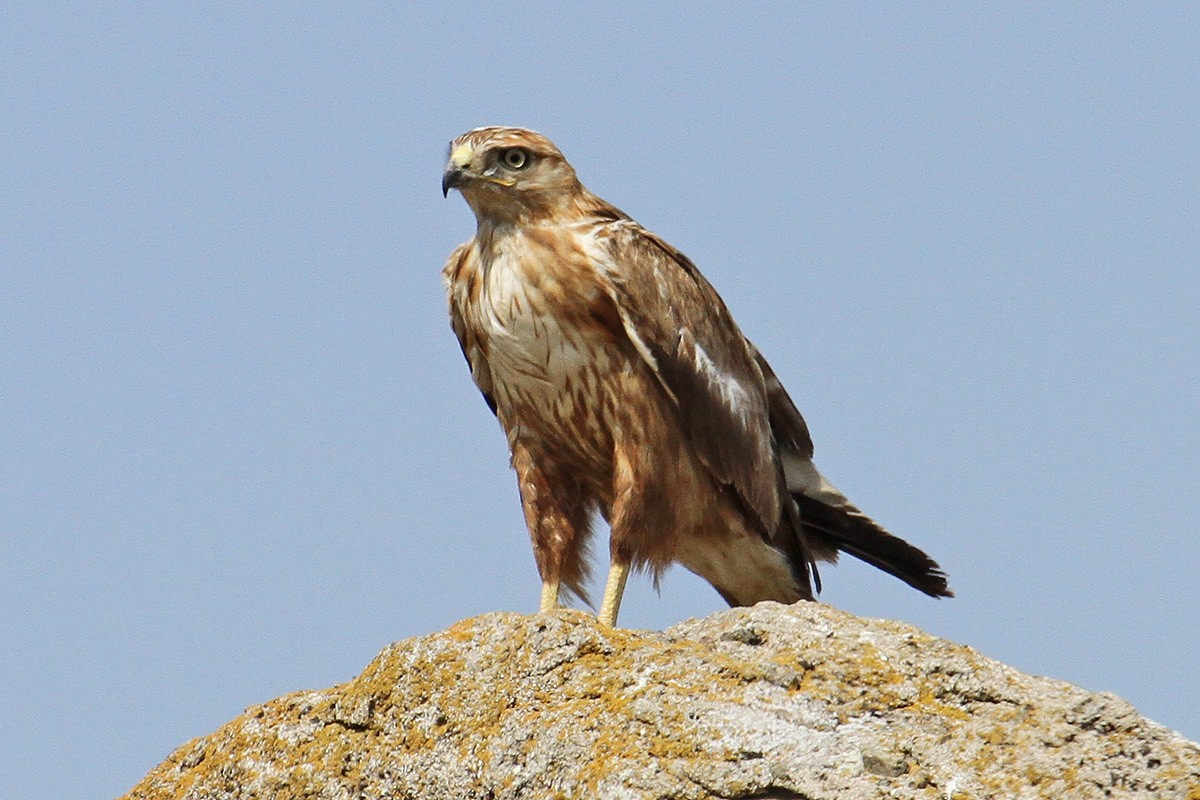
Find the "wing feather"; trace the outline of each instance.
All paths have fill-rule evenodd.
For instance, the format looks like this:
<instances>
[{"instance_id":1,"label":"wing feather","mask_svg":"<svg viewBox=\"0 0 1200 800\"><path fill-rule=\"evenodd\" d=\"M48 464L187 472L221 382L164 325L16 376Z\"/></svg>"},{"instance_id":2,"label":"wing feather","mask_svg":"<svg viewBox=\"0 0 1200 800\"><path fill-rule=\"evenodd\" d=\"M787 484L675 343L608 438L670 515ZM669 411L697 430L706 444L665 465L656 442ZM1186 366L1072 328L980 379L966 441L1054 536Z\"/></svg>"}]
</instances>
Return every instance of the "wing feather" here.
<instances>
[{"instance_id":1,"label":"wing feather","mask_svg":"<svg viewBox=\"0 0 1200 800\"><path fill-rule=\"evenodd\" d=\"M604 239L609 257L601 267L627 335L678 408L682 424L699 457L718 481L732 488L745 506L756 516L766 536L774 535L780 519L781 499L778 463L773 445L764 379L751 348L720 297L689 259L661 239L632 222L618 222L605 226Z\"/></svg>"},{"instance_id":2,"label":"wing feather","mask_svg":"<svg viewBox=\"0 0 1200 800\"><path fill-rule=\"evenodd\" d=\"M750 344L754 359L764 379L768 405L770 426L782 458L785 453L793 453L805 459L811 459L814 451L812 439L804 419L773 370L757 348Z\"/></svg>"},{"instance_id":3,"label":"wing feather","mask_svg":"<svg viewBox=\"0 0 1200 800\"><path fill-rule=\"evenodd\" d=\"M493 414L497 412L492 377L484 343L468 320L469 299L472 292L477 290L479 280L478 263L472 243L467 242L454 249L443 270L443 275L448 289L450 309L451 325L470 368L473 380Z\"/></svg>"}]
</instances>

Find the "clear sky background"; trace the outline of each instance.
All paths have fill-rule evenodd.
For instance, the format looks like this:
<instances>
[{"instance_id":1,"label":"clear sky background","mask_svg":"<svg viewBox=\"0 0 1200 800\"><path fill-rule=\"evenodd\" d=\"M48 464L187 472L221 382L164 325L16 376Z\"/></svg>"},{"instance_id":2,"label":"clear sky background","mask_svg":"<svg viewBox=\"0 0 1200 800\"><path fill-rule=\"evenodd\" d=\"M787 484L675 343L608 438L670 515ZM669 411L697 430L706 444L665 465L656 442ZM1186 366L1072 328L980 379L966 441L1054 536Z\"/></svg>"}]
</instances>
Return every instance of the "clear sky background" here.
<instances>
[{"instance_id":1,"label":"clear sky background","mask_svg":"<svg viewBox=\"0 0 1200 800\"><path fill-rule=\"evenodd\" d=\"M1197 545L1200 435L1200 14L1192 4L680 4L675 6L439 3L435 11L363 6L24 3L0 10L0 719L0 798L91 798L121 794L177 746L280 694L349 680L385 645L491 610L534 611L540 591L501 432L474 388L448 325L439 269L474 224L465 203L438 190L448 139L479 124L524 124L554 138L590 187L689 254L719 290L808 417L822 470L873 517L937 557L959 598L938 603L861 564L826 569L824 601L858 614L906 620L1022 669L1121 694L1151 718L1200 739L1200 549ZM670 572L658 598L645 580L633 582L622 614L625 625L658 629L724 607L714 591L683 571Z\"/></svg>"}]
</instances>

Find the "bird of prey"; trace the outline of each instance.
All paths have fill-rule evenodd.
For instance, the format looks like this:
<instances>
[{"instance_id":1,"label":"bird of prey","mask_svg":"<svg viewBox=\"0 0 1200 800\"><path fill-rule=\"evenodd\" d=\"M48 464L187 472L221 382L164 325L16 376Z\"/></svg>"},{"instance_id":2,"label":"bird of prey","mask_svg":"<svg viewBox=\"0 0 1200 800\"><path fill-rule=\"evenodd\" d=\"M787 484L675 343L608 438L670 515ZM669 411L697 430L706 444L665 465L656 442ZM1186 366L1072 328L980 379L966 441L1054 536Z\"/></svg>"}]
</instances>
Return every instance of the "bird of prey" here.
<instances>
[{"instance_id":1,"label":"bird of prey","mask_svg":"<svg viewBox=\"0 0 1200 800\"><path fill-rule=\"evenodd\" d=\"M477 217L476 235L453 251L444 269L452 324L476 384L507 436L525 517L542 583L541 611L554 609L565 591L586 600L587 546L596 511L610 524L610 569L597 621L614 626L629 570L645 569L656 579L674 562L705 578L730 605L811 600L821 587L816 565L846 551L932 596L952 596L941 568L928 555L872 522L816 470L808 427L766 360L741 332L721 298L688 257L583 186L572 167L552 141L532 130L483 126L453 139L442 181L443 194L458 189Z\"/></svg>"}]
</instances>

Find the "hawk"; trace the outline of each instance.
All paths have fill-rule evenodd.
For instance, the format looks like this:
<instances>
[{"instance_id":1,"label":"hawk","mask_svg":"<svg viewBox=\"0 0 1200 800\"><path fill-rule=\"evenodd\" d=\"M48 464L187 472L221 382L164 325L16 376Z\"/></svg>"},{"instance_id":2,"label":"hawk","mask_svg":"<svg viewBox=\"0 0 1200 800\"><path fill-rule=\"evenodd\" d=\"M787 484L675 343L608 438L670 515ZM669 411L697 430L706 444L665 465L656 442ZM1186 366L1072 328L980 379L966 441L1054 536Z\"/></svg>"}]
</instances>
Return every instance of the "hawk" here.
<instances>
[{"instance_id":1,"label":"hawk","mask_svg":"<svg viewBox=\"0 0 1200 800\"><path fill-rule=\"evenodd\" d=\"M656 581L670 564L678 563L707 580L730 605L811 600L820 587L816 561L835 561L839 550L858 557L933 597L952 596L942 570L928 555L871 521L816 470L808 427L766 360L740 330L720 297L687 256L584 187L558 148L543 135L516 127L481 127L452 141L441 188L459 190L478 220L475 236L452 252L444 269L454 330L478 388L506 434L542 587L541 611L554 609L565 591L587 601L587 547L596 511L610 524L610 570L597 620L613 627L630 569L649 571Z\"/></svg>"}]
</instances>

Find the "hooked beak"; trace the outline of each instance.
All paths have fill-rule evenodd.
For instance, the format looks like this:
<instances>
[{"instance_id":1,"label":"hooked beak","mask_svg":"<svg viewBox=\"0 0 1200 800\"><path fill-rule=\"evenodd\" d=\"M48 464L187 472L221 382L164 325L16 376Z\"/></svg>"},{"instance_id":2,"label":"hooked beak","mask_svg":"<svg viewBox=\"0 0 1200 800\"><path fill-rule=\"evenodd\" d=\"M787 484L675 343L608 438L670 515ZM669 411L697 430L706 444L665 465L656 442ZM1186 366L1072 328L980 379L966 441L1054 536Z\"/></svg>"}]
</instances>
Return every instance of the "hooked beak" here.
<instances>
[{"instance_id":1,"label":"hooked beak","mask_svg":"<svg viewBox=\"0 0 1200 800\"><path fill-rule=\"evenodd\" d=\"M469 175L467 169L474 156L474 151L469 145L463 144L453 149L449 157L442 179L442 185L443 197L447 196L450 189L458 187L468 179Z\"/></svg>"},{"instance_id":2,"label":"hooked beak","mask_svg":"<svg viewBox=\"0 0 1200 800\"><path fill-rule=\"evenodd\" d=\"M453 167L447 167L442 178L442 188L443 196L446 197L450 189L458 187L463 181L465 177L465 173L462 169Z\"/></svg>"}]
</instances>

